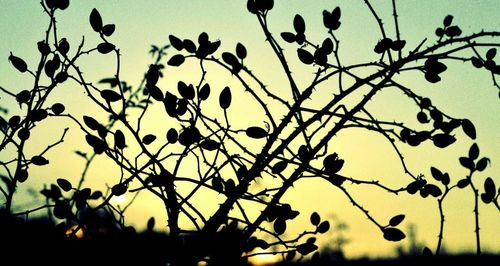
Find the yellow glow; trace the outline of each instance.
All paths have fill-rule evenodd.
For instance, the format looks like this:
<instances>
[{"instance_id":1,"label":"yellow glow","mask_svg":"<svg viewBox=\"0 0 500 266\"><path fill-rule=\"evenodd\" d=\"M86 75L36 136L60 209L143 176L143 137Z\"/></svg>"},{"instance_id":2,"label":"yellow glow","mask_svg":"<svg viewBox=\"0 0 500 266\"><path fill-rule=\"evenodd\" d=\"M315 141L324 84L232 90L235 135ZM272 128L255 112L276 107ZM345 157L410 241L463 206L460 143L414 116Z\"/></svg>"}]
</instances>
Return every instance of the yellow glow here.
<instances>
[{"instance_id":1,"label":"yellow glow","mask_svg":"<svg viewBox=\"0 0 500 266\"><path fill-rule=\"evenodd\" d=\"M79 239L83 238L85 233L84 228L77 225L73 225L71 228L67 229L66 234L66 236L70 236L70 235L74 234L75 237ZM75 232L73 231L78 230Z\"/></svg>"},{"instance_id":2,"label":"yellow glow","mask_svg":"<svg viewBox=\"0 0 500 266\"><path fill-rule=\"evenodd\" d=\"M264 253L266 254L262 254L249 257L249 261L252 265L256 266L260 266L273 265L278 262L280 261L280 257L278 255L267 253L270 251L266 251L260 248L256 248L250 253L253 254L260 253Z\"/></svg>"}]
</instances>

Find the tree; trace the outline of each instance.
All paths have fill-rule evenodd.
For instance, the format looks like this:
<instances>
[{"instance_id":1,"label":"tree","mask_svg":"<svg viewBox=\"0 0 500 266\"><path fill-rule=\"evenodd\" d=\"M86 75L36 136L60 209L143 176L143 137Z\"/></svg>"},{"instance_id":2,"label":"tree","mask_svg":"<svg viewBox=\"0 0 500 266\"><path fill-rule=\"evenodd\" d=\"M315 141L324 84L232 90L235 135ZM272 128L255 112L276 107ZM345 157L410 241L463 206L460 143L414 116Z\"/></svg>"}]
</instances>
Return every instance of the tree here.
<instances>
[{"instance_id":1,"label":"tree","mask_svg":"<svg viewBox=\"0 0 500 266\"><path fill-rule=\"evenodd\" d=\"M490 74L495 87L500 88L495 78L500 72L495 60L499 31L486 31L465 35L449 14L436 30L436 40L424 40L415 47L408 47L400 32L396 2L392 0L393 24L384 23L369 1L363 1L380 29L380 40L367 48L377 55L377 60L345 65L337 35L342 19L340 7L326 9L321 16L325 34L319 41L310 38L305 19L298 13L294 18L289 31L274 33L270 31L268 16L274 7L273 0L248 0L246 8L256 18L281 67L277 74L284 75L288 85L286 94L268 87L245 62L250 54L242 43L237 43L233 51L220 51L221 42L203 32L194 40L170 34L168 46L152 46L151 52L155 59L145 72L144 79L135 89L122 78L120 49L110 41L116 27L95 8L89 15L89 24L101 41L90 47L83 38L79 44L57 34L56 15L68 8L69 1L42 1L42 6L50 21L44 40L38 42L39 62L32 68L13 52L8 58L15 69L33 78L33 89L19 91L2 88L2 92L18 102L23 113L3 119L1 127L4 136L0 150L14 149L8 160L1 160L4 184L1 188L7 214L16 216L47 208L59 219L67 220L61 227L70 229L69 237L74 237L81 228L92 236L90 213L106 212L116 218L115 222L122 231L131 230L123 221L124 211L110 202L114 197L146 191L163 202L167 217L169 242L173 248L163 259L176 265L193 264L201 260L216 264L229 261L235 264L244 262L250 252L257 247L292 258L297 254L305 257L318 249L314 236L328 231L331 224L316 212L310 213L310 227L292 238L283 236L289 224L299 215L299 211L285 201L284 196L296 183L314 177L328 182L334 190L339 191L366 216L388 241L399 241L406 236L397 226L405 219L405 214L396 214L385 223L377 219L350 194L350 186L367 186L396 194L407 193L436 198L441 219L437 247L433 253L439 254L444 232L443 202L448 194L460 189L472 190L476 225L477 253L481 254L479 223L479 199L499 210L497 189L492 177L480 181L475 176L488 166L489 159L480 155L479 145L472 144L467 155L458 160L469 173L465 179L455 180L444 170L431 166L427 177L409 170L400 145L418 146L430 143L440 150L453 145L460 130L472 140L476 139L476 129L470 120L449 115L403 80L408 75L422 77L430 83L440 83L449 62L461 61ZM62 131L60 138L32 156L25 148L31 141L40 141L32 131L46 120L63 118L80 129L93 153L77 152L87 161L81 180L76 185L63 178L41 191L48 203L34 210L15 213L12 209L13 197L18 186L30 178L31 167L51 165L46 154L64 141L67 130ZM342 171L345 161L332 147L338 134L352 127L375 132L384 138L397 156L408 180L406 187L392 188L381 181L370 181L350 176ZM370 101L387 90L399 90L417 109L418 126L412 121L384 121L367 108ZM78 116L66 111L65 102L49 104L49 97L57 87L68 82L78 85L101 114L109 116L107 121L88 115ZM119 171L108 191L104 192L84 186L87 169L97 157L107 157ZM116 63L114 73L96 83L90 81L78 65L84 57L113 56ZM196 82L178 80L176 89L161 88L160 83L166 68L181 68L191 62L198 63L200 74ZM264 115L255 119L233 112L238 95L257 108L251 112ZM194 203L198 194L220 199L220 206L212 212L200 209ZM221 70L231 74L231 81L221 88L210 85L209 72ZM292 70L297 64L314 72L309 82L299 81ZM144 125L154 118L164 124L153 128ZM246 206L258 206L259 212L252 215ZM153 229L155 221L151 219L147 228ZM166 57L169 51L175 51L175 55ZM395 34L388 33L393 26ZM294 51L292 57L285 51Z\"/></svg>"}]
</instances>

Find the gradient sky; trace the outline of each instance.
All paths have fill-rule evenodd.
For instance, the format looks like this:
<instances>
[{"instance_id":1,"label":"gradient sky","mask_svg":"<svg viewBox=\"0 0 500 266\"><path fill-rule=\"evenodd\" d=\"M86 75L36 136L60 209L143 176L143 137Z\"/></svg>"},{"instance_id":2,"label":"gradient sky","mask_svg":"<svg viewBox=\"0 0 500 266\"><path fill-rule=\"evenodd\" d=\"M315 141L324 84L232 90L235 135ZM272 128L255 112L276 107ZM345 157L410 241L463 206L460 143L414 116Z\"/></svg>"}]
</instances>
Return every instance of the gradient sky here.
<instances>
[{"instance_id":1,"label":"gradient sky","mask_svg":"<svg viewBox=\"0 0 500 266\"><path fill-rule=\"evenodd\" d=\"M123 63L121 76L131 84L137 85L151 60L147 52L151 44L164 45L168 43L168 35L173 34L182 38L195 38L204 30L214 39L223 41L219 51L233 51L237 42L245 43L249 54L246 65L272 88L278 91L286 81L258 25L257 20L246 11L245 1L227 0L192 0L188 1L156 0L141 1L127 0L72 0L69 8L58 15L59 35L67 37L73 50L85 34L87 45L98 44L87 17L94 6L99 10L105 23L116 23L116 33L109 39L121 49ZM491 167L477 176L480 188L485 177L490 176L499 184L500 168L500 107L497 90L493 87L489 74L461 64L449 64L450 70L443 75L444 82L432 86L417 75L407 77L406 83L415 88L417 92L432 98L434 103L453 116L475 121L481 154L492 159ZM342 26L338 31L344 63L358 63L376 59L372 49L379 37L378 29L362 1L293 0L277 1L268 18L272 32L293 31L292 20L298 12L306 19L308 38L319 41L326 36L321 20L321 13L324 9L331 10L338 4L342 9ZM312 211L316 210L324 217L334 216L350 225L345 235L352 241L345 248L347 256L378 256L392 254L398 245L408 246L408 239L396 244L383 240L379 230L375 227L337 191L319 181L308 180L299 183L284 198L301 212L292 231L300 232ZM496 0L470 1L464 0L422 1L398 0L401 36L408 41L407 47L413 47L426 37L431 42L435 40L434 30L448 13L452 15L465 34L486 30L500 30L500 2ZM17 91L29 85L31 80L15 71L6 60L10 52L25 59L32 67L39 58L35 43L42 39L48 22L37 0L0 0L0 86ZM363 131L347 130L336 138L335 150L347 161L343 174L354 177L384 180L393 187L405 186L408 181L389 146L379 136ZM409 196L405 193L397 197L369 189L353 187L352 193L381 223L396 214L404 213L408 216L400 228L405 229L411 224L417 225L417 241L428 244L433 250L437 239L439 220L436 200ZM449 251L472 250L474 244L472 207L472 194L467 191L453 191L445 203L446 218L445 245ZM454 183L467 173L460 166L457 158L466 154L471 143L462 133L458 133L459 142L446 150L438 150L428 145L417 148L404 148L410 170L430 176L429 167L433 165L449 172ZM64 149L59 148L50 153L51 166L37 169L36 178L22 188L32 187L37 190L61 176L76 182L83 166L83 161L70 152L75 149L87 148L81 133L75 127L69 134ZM397 94L386 93L376 98L370 109L382 118L413 117L418 110ZM499 213L493 206L481 205L481 234L485 250L500 252ZM86 100L82 90L74 85L63 85L50 101L64 100L70 112L99 116ZM128 222L141 227L151 215L164 220L163 210L152 198L144 197L129 212ZM113 62L106 61L112 57L97 56L83 61L88 78L95 81L113 74ZM104 187L105 183L112 184L114 171L108 169L106 160L99 160L91 170L90 186ZM197 79L196 69L191 71L188 65L180 71L167 69L166 78L161 81L164 88L171 88L181 79ZM51 121L39 132L43 139L57 139L65 124L60 121ZM372 1L386 25L392 25L390 1ZM230 74L210 75L211 83L221 87L230 82ZM296 67L296 73L304 83L310 80L310 69ZM243 100L237 99L242 117L251 115ZM282 42L291 57L292 67L296 47ZM0 95L1 106L15 107L14 103ZM29 149L36 151L48 143L42 142L31 143ZM327 244L335 234L330 233L320 240ZM20 196L19 200L29 203L32 198ZM2 151L0 158L6 158L7 151ZM151 127L157 123L152 117Z\"/></svg>"}]
</instances>

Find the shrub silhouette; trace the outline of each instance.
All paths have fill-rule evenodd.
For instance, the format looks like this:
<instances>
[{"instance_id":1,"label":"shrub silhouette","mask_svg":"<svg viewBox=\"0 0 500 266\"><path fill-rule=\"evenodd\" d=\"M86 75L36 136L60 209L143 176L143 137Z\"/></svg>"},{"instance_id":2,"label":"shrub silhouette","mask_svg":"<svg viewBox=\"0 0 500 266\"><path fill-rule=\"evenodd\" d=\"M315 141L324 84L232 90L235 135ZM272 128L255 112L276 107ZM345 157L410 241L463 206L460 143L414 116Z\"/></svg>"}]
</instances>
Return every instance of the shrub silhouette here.
<instances>
[{"instance_id":1,"label":"shrub silhouette","mask_svg":"<svg viewBox=\"0 0 500 266\"><path fill-rule=\"evenodd\" d=\"M202 261L215 265L244 265L250 252L258 247L270 253L281 254L288 260L318 252L315 235L327 232L331 225L316 212L310 214L310 227L292 238L284 238L289 223L300 213L282 199L284 194L299 180L314 176L331 183L333 190L339 190L366 216L388 241L399 241L406 236L397 226L405 219L405 214L396 214L385 223L377 220L351 195L346 184L369 186L396 194L402 192L436 199L441 219L436 250L424 249L424 254L439 254L445 225L443 203L449 193L459 189L470 189L473 193L477 255L481 253L478 200L499 210L497 189L491 176L483 180L474 177L488 166L489 158L481 156L479 146L473 142L467 155L459 158L459 162L469 173L466 178L456 181L444 170L431 166L428 178L411 172L398 145L418 146L430 142L438 149L445 148L455 143L454 132L461 130L474 141L477 132L471 121L446 114L428 98L419 95L410 86L399 81L398 77L402 72L424 77L430 83L439 83L449 61L459 60L470 64L469 68L490 72L494 85L499 88L496 78L500 69L494 62L499 31L484 31L465 36L450 14L436 30L437 40L424 40L416 47L408 47L399 30L396 3L392 0L395 35L390 35L369 0L364 1L380 28L380 40L367 48L379 55L377 61L345 66L339 53L340 43L335 33L342 25L341 8L329 8L322 13L325 37L318 42L309 38L307 24L300 14L295 15L288 32L270 33L267 16L274 6L272 0L249 0L246 7L256 18L283 71L289 86L289 95L279 95L253 73L244 61L250 54L242 43L237 43L234 51L219 51L221 42L202 32L195 41L170 34L168 46L152 46L151 52L155 59L146 71L140 85L135 89L123 80L120 70L120 53L118 45L109 41L116 28L95 8L89 15L90 26L100 38L100 43L90 49L83 40L78 44L57 34L56 15L69 7L69 1L46 1L40 2L50 21L44 40L37 43L40 58L36 66L30 66L14 52L7 58L16 70L34 78L33 89L19 91L0 88L6 96L15 98L24 112L1 119L2 140L0 150L15 150L10 159L2 161L2 194L5 204L2 221L2 231L21 223L18 217L46 209L63 223L53 225L50 219L44 222L54 231L39 230L30 222L27 227L45 235L36 238L54 239L65 252L87 241L114 241L131 253L140 250L156 256L138 256L138 261L149 259L151 264L192 265ZM29 157L26 148L33 141L44 141L43 137L32 134L34 127L53 117L64 118L81 129L93 153L78 152L87 162L79 185L62 178L41 191L48 203L36 209L19 212L13 211L13 197L18 186L30 178L29 167L51 165L46 154L64 141L67 129L61 132L61 138L36 155ZM328 146L340 131L352 127L371 130L385 138L398 156L408 178L407 187L393 189L380 182L352 178L340 173L346 161ZM154 219L149 220L145 239L122 221L125 209L116 208L110 201L112 197L146 191L163 201L168 220L168 236L153 233ZM412 128L404 122L379 120L366 107L367 103L386 88L398 89L421 110L416 115L424 130ZM206 75L208 65L228 71L245 91L246 101L254 101L266 118L264 123L241 126L242 117L232 114L235 90L228 85L223 88L212 87ZM46 101L55 88L69 81L84 90L97 109L110 118L103 122L90 115L78 117L66 111L64 102L48 105ZM103 192L84 186L86 172L97 156L106 156L122 171L109 191ZM105 77L97 84L90 82L79 67L80 58L110 54L117 60L113 77ZM179 80L176 90L160 88L159 83L165 68L182 68L187 61L198 62L201 73L197 84ZM218 209L208 215L192 204L194 195L210 190L224 198ZM167 131L147 132L143 126L147 116L157 105L164 109L162 123L170 125ZM291 61L308 66L315 73L307 86L299 85L290 65ZM322 103L309 104L309 99L317 94L321 85L330 82L333 93ZM250 202L260 207L259 215L249 216L241 202ZM260 188L257 184L262 179L279 179L279 186ZM125 257L110 255L109 262L132 262ZM284 49L297 50L294 58L285 56ZM213 97L218 104L209 111L205 108ZM194 185L189 191L177 189L183 183ZM191 222L189 226L179 223L182 217ZM84 239L78 240L78 230L84 230ZM267 242L257 232L267 234ZM363 97L351 98L363 91ZM176 55L166 57L171 50ZM358 74L362 69L369 74Z\"/></svg>"}]
</instances>

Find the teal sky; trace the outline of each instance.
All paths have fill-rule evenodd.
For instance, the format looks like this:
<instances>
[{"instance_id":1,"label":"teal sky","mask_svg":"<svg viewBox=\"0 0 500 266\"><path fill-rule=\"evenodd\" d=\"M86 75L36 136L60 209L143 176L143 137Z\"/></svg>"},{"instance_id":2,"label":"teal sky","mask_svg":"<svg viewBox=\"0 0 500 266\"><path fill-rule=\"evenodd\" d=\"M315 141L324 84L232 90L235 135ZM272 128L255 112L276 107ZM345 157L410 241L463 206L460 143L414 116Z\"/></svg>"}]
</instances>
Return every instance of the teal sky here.
<instances>
[{"instance_id":1,"label":"teal sky","mask_svg":"<svg viewBox=\"0 0 500 266\"><path fill-rule=\"evenodd\" d=\"M209 33L211 39L220 39L223 43L219 51L233 51L237 42L245 43L249 54L246 65L278 92L286 80L254 17L246 11L246 0L191 0L187 1L159 0L136 1L132 0L72 0L69 8L58 15L58 29L60 36L66 36L74 50L84 35L87 47L98 44L97 39L88 22L88 17L93 7L99 9L105 23L116 23L116 33L109 39L120 48L123 62L121 76L131 84L137 85L151 60L147 52L151 44L164 45L168 43L168 34L194 39L203 31ZM493 87L490 75L483 71L476 71L468 64L455 63L450 65L440 84L430 85L419 75L405 76L403 80L418 92L432 98L434 103L453 116L473 120L478 130L478 142L482 154L492 159L491 167L476 177L482 180L489 175L500 185L500 104L497 90ZM268 18L271 30L276 37L281 31L293 31L292 23L294 15L300 12L306 21L308 38L319 42L326 36L320 15L324 9L331 10L337 5L342 8L342 25L338 32L344 63L357 63L376 60L373 48L379 38L379 31L362 0L275 0L275 6ZM285 198L303 213L296 221L295 232L302 231L301 224L307 223L310 212L317 210L325 217L333 215L350 225L346 235L351 241L346 247L347 256L378 256L392 254L398 245L408 246L408 240L395 244L386 242L376 228L338 192L318 181L300 182ZM397 2L399 8L401 37L407 40L407 47L414 47L425 37L429 45L436 40L434 30L448 13L452 15L465 34L486 30L500 30L500 0L471 1L467 0L401 0ZM22 58L33 68L39 58L35 43L43 38L48 21L37 0L0 0L0 86L17 92L30 85L31 80L15 71L7 60L10 51ZM334 147L346 160L345 174L349 176L385 180L394 187L404 186L408 181L388 144L380 145L381 138L363 131L347 130L338 136ZM353 187L353 194L382 221L400 213L406 213L407 219L402 226L404 230L411 224L416 224L418 241L429 244L432 250L437 240L438 228L437 203L433 200L404 195L398 197ZM446 203L447 225L445 244L450 251L472 250L474 242L473 234L472 197L470 191L453 191ZM471 142L459 132L457 144L445 151L426 146L417 149L403 148L407 155L409 168L416 172L429 176L429 166L434 165L447 170L455 181L461 179L466 173L460 166L457 158L466 154ZM51 152L52 161L60 163L36 170L38 178L25 186L38 190L44 184L50 183L60 176L76 181L84 163L68 152L85 146L82 134L76 129L70 132L64 151ZM369 107L383 119L412 119L418 110L396 93L381 94ZM499 213L493 206L481 205L482 237L486 251L500 252L499 227ZM86 101L82 89L72 85L64 85L50 101L64 99L70 112L98 115L95 109ZM96 55L81 62L89 79L95 81L113 74L114 61L109 57ZM144 196L130 212L130 223L142 226L151 215L164 219L163 209L150 198ZM171 88L181 79L196 80L198 71L188 65L180 71L167 69L165 78L160 82L164 88ZM100 160L92 170L90 184L103 187L113 178L114 170L107 167L107 160ZM295 74L301 77L299 83L308 84L312 70L296 65L295 46L287 44L279 39L289 56ZM392 36L391 1L372 1ZM64 125L61 121L49 121L47 127L39 130L41 135L56 139ZM214 75L208 77L221 87L225 84L234 82L228 74ZM252 114L241 99L240 106L242 120ZM14 103L0 94L0 105L15 108ZM29 148L34 151L47 144L35 142ZM321 241L327 244L335 234L327 234ZM153 129L156 123L154 116L149 126ZM1 151L0 158L5 159L7 151ZM169 50L170 56L176 52Z\"/></svg>"}]
</instances>

